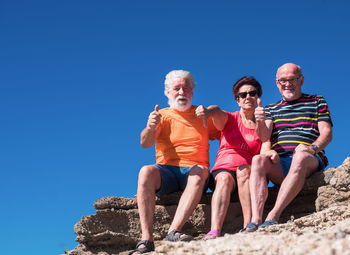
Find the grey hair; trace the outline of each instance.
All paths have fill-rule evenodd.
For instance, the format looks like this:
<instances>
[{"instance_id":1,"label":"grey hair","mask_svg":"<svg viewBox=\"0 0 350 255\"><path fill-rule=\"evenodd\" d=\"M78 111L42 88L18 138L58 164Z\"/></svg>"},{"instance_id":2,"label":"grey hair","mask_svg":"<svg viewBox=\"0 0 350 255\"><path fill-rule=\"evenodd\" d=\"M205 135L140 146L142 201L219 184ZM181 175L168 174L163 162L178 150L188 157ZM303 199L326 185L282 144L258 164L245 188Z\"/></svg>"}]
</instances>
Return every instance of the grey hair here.
<instances>
[{"instance_id":1,"label":"grey hair","mask_svg":"<svg viewBox=\"0 0 350 255\"><path fill-rule=\"evenodd\" d=\"M165 81L165 92L164 90L165 96L167 92L172 86L172 82L174 79L181 78L185 79L189 82L192 89L192 90L194 89L196 85L195 86L194 80L190 72L189 71L181 70L172 70L174 71L170 71L166 76Z\"/></svg>"}]
</instances>

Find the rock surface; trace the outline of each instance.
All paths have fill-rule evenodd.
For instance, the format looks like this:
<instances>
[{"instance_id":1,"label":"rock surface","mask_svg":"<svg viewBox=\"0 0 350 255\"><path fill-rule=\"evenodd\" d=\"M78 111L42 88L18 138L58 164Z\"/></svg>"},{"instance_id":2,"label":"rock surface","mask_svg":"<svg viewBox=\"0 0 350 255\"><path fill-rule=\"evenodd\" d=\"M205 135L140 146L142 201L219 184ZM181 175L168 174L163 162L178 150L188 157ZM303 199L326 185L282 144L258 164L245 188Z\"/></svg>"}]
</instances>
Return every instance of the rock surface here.
<instances>
[{"instance_id":1,"label":"rock surface","mask_svg":"<svg viewBox=\"0 0 350 255\"><path fill-rule=\"evenodd\" d=\"M341 254L350 254L350 197L350 156L337 168L331 168L324 172L318 172L309 177L303 189L294 201L286 208L280 219L281 224L249 234L236 234L242 226L242 217L240 205L236 196L232 201L224 223L223 232L224 236L215 240L207 241L198 240L187 243L172 243L161 241L165 236L175 212L180 194L176 193L157 198L154 225L154 237L156 241L156 251L152 254L291 254ZM127 250L132 249L140 238L140 227L136 199L129 198L105 197L98 200L93 204L97 211L95 215L85 216L75 225L76 239L80 244L73 250L68 253L71 255L104 255L127 254ZM185 225L183 231L194 236L198 239L210 230L210 206L211 194L205 194L191 217ZM272 208L277 194L277 189L270 188L268 200L265 207L265 214Z\"/></svg>"},{"instance_id":2,"label":"rock surface","mask_svg":"<svg viewBox=\"0 0 350 255\"><path fill-rule=\"evenodd\" d=\"M166 254L171 255L194 254L198 255L231 254L240 254L244 255L255 254L286 254L290 255L309 254L321 255L346 254L350 254L350 206L337 206L283 224L259 230L254 233L227 234L223 237L214 240L204 241L201 240L188 243L170 243L163 241L156 247L156 251L148 254Z\"/></svg>"},{"instance_id":3,"label":"rock surface","mask_svg":"<svg viewBox=\"0 0 350 255\"><path fill-rule=\"evenodd\" d=\"M318 196L316 202L316 209L319 211L329 207L333 205L348 205L350 200L350 158L348 157L343 163L342 165L335 169L331 169L325 172L326 173L324 180L326 185L322 186L318 189Z\"/></svg>"}]
</instances>

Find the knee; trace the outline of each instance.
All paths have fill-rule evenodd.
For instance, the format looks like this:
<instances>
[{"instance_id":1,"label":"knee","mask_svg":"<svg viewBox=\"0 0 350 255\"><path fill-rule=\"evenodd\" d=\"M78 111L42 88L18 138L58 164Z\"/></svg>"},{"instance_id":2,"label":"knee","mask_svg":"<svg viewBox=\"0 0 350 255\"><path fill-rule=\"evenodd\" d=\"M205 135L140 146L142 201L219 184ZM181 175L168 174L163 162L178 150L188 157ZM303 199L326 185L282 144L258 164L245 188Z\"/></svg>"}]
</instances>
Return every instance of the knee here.
<instances>
[{"instance_id":1,"label":"knee","mask_svg":"<svg viewBox=\"0 0 350 255\"><path fill-rule=\"evenodd\" d=\"M252 172L257 172L261 173L263 169L264 169L270 165L271 165L271 161L267 156L259 154L260 155L255 155L252 160L251 171Z\"/></svg>"},{"instance_id":2,"label":"knee","mask_svg":"<svg viewBox=\"0 0 350 255\"><path fill-rule=\"evenodd\" d=\"M233 187L234 183L234 179L229 173L223 172L217 175L215 179L216 183L216 188L221 189L224 187Z\"/></svg>"},{"instance_id":3,"label":"knee","mask_svg":"<svg viewBox=\"0 0 350 255\"><path fill-rule=\"evenodd\" d=\"M151 184L156 181L159 176L160 176L159 171L155 166L151 165L148 165L144 166L140 169L138 179L138 185L141 186L146 186Z\"/></svg>"},{"instance_id":4,"label":"knee","mask_svg":"<svg viewBox=\"0 0 350 255\"><path fill-rule=\"evenodd\" d=\"M296 163L301 164L310 158L311 154L307 152L301 151L295 151L295 153L293 155L293 163Z\"/></svg>"},{"instance_id":5,"label":"knee","mask_svg":"<svg viewBox=\"0 0 350 255\"><path fill-rule=\"evenodd\" d=\"M192 184L199 185L203 185L207 179L209 175L209 172L207 168L203 166L199 165L196 165L191 168L191 169L188 176L188 182L191 182Z\"/></svg>"},{"instance_id":6,"label":"knee","mask_svg":"<svg viewBox=\"0 0 350 255\"><path fill-rule=\"evenodd\" d=\"M237 175L237 182L240 183L244 183L248 181L249 181L250 175L250 167L248 166L246 167L240 167L238 168L236 173Z\"/></svg>"},{"instance_id":7,"label":"knee","mask_svg":"<svg viewBox=\"0 0 350 255\"><path fill-rule=\"evenodd\" d=\"M315 166L318 164L317 159L314 158L311 154L307 152L299 151L300 152L295 152L293 155L292 164L290 168L289 173L293 174L302 175L309 175L310 170L314 170L318 167Z\"/></svg>"}]
</instances>

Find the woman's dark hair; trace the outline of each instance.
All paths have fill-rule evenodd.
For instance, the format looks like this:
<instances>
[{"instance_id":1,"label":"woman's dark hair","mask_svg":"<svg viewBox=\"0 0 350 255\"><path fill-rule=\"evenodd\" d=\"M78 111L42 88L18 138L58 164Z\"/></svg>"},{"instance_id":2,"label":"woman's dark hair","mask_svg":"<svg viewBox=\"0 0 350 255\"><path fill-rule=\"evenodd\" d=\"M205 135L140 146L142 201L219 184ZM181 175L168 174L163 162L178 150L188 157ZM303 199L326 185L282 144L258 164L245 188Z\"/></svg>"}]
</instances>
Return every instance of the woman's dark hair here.
<instances>
[{"instance_id":1,"label":"woman's dark hair","mask_svg":"<svg viewBox=\"0 0 350 255\"><path fill-rule=\"evenodd\" d=\"M239 98L238 92L241 86L246 85L251 85L255 87L256 88L258 97L261 97L262 93L262 89L260 84L254 77L250 76L244 76L238 80L233 86L232 91L233 89L233 94L236 100L238 101L238 96Z\"/></svg>"}]
</instances>

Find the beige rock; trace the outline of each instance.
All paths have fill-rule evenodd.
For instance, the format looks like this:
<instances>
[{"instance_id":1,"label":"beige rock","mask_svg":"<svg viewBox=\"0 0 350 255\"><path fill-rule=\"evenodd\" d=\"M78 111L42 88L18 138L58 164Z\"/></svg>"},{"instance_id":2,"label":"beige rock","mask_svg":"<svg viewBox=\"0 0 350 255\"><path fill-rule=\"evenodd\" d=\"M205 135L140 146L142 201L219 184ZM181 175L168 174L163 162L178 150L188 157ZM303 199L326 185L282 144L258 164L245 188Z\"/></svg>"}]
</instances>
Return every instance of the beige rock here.
<instances>
[{"instance_id":1,"label":"beige rock","mask_svg":"<svg viewBox=\"0 0 350 255\"><path fill-rule=\"evenodd\" d=\"M228 234L215 240L203 241L193 241L189 243L171 243L163 241L156 247L156 251L149 255L160 254L176 255L189 254L203 255L220 254L248 254L267 254L272 255L289 254L293 255L308 254L330 254L350 254L350 206L336 206L321 212L315 213L290 222L269 227L265 229L261 229L254 233L250 233Z\"/></svg>"},{"instance_id":2,"label":"beige rock","mask_svg":"<svg viewBox=\"0 0 350 255\"><path fill-rule=\"evenodd\" d=\"M336 205L348 205L350 198L350 156L343 162L343 164L337 168L332 168L325 172L325 178L324 178L326 185L318 188L318 194L317 198L315 202L316 206L316 210L319 211L330 207Z\"/></svg>"},{"instance_id":3,"label":"beige rock","mask_svg":"<svg viewBox=\"0 0 350 255\"><path fill-rule=\"evenodd\" d=\"M154 237L156 241L156 254L294 254L350 254L349 244L350 224L350 211L348 206L350 199L350 158L347 158L342 165L336 168L331 168L325 172L317 172L307 179L303 189L300 193L285 210L280 219L281 224L249 234L235 234L242 226L242 217L240 205L236 196L231 201L222 232L227 234L219 239L204 242L199 240L210 228L210 205L211 195L203 195L200 203L184 227L183 232L193 235L198 240L187 243L169 243L161 240L165 237L173 217L181 194L175 193L157 198L154 222ZM70 251L70 255L100 255L127 254L127 250L133 248L140 239L141 232L136 200L132 198L105 197L98 200L94 203L96 214L83 217L75 226L76 240L80 243L76 249ZM269 197L265 206L265 215L274 205L278 190L274 188L269 188Z\"/></svg>"}]
</instances>

